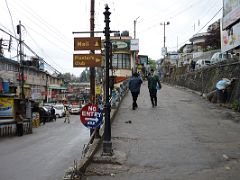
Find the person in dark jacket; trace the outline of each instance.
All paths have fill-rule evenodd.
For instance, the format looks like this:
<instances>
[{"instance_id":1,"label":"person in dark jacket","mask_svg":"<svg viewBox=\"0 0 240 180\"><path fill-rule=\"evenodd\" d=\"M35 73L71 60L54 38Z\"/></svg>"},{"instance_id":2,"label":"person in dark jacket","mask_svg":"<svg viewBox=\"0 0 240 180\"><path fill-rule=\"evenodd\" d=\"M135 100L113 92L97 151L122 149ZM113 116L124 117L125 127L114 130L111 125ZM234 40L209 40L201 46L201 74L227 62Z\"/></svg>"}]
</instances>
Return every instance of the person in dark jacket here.
<instances>
[{"instance_id":1,"label":"person in dark jacket","mask_svg":"<svg viewBox=\"0 0 240 180\"><path fill-rule=\"evenodd\" d=\"M20 113L21 112L16 112L16 118L15 116L16 120L16 128L17 134L18 136L22 136L23 134L23 122L24 118L23 117Z\"/></svg>"},{"instance_id":2,"label":"person in dark jacket","mask_svg":"<svg viewBox=\"0 0 240 180\"><path fill-rule=\"evenodd\" d=\"M51 109L50 113L51 111L51 119L52 121L56 121L56 116L54 107L52 105Z\"/></svg>"},{"instance_id":3,"label":"person in dark jacket","mask_svg":"<svg viewBox=\"0 0 240 180\"><path fill-rule=\"evenodd\" d=\"M158 88L161 89L161 84L159 78L155 73L154 75L154 71L155 70L151 69L147 79L148 79L148 87L150 95L151 103L152 103L152 107L158 106L157 105L157 86L158 84Z\"/></svg>"},{"instance_id":4,"label":"person in dark jacket","mask_svg":"<svg viewBox=\"0 0 240 180\"><path fill-rule=\"evenodd\" d=\"M137 102L138 95L139 95L142 82L143 82L141 78L138 74L139 73L133 73L133 76L130 78L129 83L129 89L131 92L133 101L132 105L132 109L134 110L138 107Z\"/></svg>"}]
</instances>

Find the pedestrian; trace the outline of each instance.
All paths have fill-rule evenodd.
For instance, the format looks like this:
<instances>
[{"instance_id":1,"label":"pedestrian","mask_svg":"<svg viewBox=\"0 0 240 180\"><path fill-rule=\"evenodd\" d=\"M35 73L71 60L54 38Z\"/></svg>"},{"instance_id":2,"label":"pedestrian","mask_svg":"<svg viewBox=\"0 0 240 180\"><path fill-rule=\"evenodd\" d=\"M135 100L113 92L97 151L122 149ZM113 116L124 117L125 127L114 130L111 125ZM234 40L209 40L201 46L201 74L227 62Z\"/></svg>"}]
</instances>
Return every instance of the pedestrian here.
<instances>
[{"instance_id":1,"label":"pedestrian","mask_svg":"<svg viewBox=\"0 0 240 180\"><path fill-rule=\"evenodd\" d=\"M151 69L147 79L148 81L148 87L150 95L151 103L152 103L152 107L158 106L157 105L157 88L160 89L161 89L161 84L158 76L155 74L153 69Z\"/></svg>"},{"instance_id":2,"label":"pedestrian","mask_svg":"<svg viewBox=\"0 0 240 180\"><path fill-rule=\"evenodd\" d=\"M64 123L66 123L67 119L69 124L70 122L70 113L68 108L66 106L65 113L65 118Z\"/></svg>"},{"instance_id":3,"label":"pedestrian","mask_svg":"<svg viewBox=\"0 0 240 180\"><path fill-rule=\"evenodd\" d=\"M45 125L46 121L46 117L47 115L44 109L42 108L44 107L40 107L39 110L40 119L40 123L42 123L42 125Z\"/></svg>"},{"instance_id":4,"label":"pedestrian","mask_svg":"<svg viewBox=\"0 0 240 180\"><path fill-rule=\"evenodd\" d=\"M137 102L138 95L140 94L140 90L142 82L143 82L141 78L138 74L139 73L133 73L133 76L130 78L129 83L129 89L131 92L133 101L132 105L132 109L134 110L138 107Z\"/></svg>"},{"instance_id":5,"label":"pedestrian","mask_svg":"<svg viewBox=\"0 0 240 180\"><path fill-rule=\"evenodd\" d=\"M22 136L23 134L23 121L24 119L22 115L18 112L16 112L16 118L15 116L16 120L16 124L17 136Z\"/></svg>"},{"instance_id":6,"label":"pedestrian","mask_svg":"<svg viewBox=\"0 0 240 180\"><path fill-rule=\"evenodd\" d=\"M230 99L230 97L229 99L232 90L231 86L233 83L235 79L233 77L231 80L226 78L223 78L216 83L217 97L217 102L221 104L222 103L226 103L226 101Z\"/></svg>"},{"instance_id":7,"label":"pedestrian","mask_svg":"<svg viewBox=\"0 0 240 180\"><path fill-rule=\"evenodd\" d=\"M55 120L56 122L56 116L54 107L52 105L51 110L51 115L52 121Z\"/></svg>"}]
</instances>

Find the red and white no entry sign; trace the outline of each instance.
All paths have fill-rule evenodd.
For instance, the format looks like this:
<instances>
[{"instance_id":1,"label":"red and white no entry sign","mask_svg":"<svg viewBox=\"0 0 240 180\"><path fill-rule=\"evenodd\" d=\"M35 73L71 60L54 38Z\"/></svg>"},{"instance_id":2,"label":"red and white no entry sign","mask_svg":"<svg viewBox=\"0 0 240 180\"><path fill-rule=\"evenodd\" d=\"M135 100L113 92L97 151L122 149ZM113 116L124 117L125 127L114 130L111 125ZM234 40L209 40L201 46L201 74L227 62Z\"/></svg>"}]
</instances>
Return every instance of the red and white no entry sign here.
<instances>
[{"instance_id":1,"label":"red and white no entry sign","mask_svg":"<svg viewBox=\"0 0 240 180\"><path fill-rule=\"evenodd\" d=\"M88 128L92 128L92 129L97 127L101 125L103 117L102 110L98 105L90 103L88 104L81 109L80 114L80 120L83 124L85 126Z\"/></svg>"}]
</instances>

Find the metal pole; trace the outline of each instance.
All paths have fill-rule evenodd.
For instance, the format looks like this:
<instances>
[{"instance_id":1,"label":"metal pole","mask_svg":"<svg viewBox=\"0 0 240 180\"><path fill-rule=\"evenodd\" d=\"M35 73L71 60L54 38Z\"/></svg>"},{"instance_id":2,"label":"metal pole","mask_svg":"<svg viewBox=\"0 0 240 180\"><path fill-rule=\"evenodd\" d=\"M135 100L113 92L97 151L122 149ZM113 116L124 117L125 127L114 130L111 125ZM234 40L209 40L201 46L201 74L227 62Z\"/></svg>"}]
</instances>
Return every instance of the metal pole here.
<instances>
[{"instance_id":1,"label":"metal pole","mask_svg":"<svg viewBox=\"0 0 240 180\"><path fill-rule=\"evenodd\" d=\"M109 68L110 50L110 44L111 46L110 39L110 25L109 27L110 20L110 16L111 12L109 12L109 8L107 4L105 7L105 12L103 13L105 17L105 21L104 19L105 25L105 32L104 30L105 36L105 70L106 68L105 77L105 82L106 86L105 91L105 106L104 104L105 120L104 132L103 143L103 154L106 155L112 155L112 151L111 132L110 111L111 106L109 100Z\"/></svg>"},{"instance_id":2,"label":"metal pole","mask_svg":"<svg viewBox=\"0 0 240 180\"><path fill-rule=\"evenodd\" d=\"M136 20L134 20L134 40L136 37Z\"/></svg>"},{"instance_id":3,"label":"metal pole","mask_svg":"<svg viewBox=\"0 0 240 180\"><path fill-rule=\"evenodd\" d=\"M95 69L94 67L90 67L90 99L91 103L95 104ZM94 37L94 12L95 0L91 0L90 17L90 37ZM94 129L90 129L90 137L94 131ZM96 52L93 50L89 52L92 53L90 54L94 54Z\"/></svg>"},{"instance_id":4,"label":"metal pole","mask_svg":"<svg viewBox=\"0 0 240 180\"><path fill-rule=\"evenodd\" d=\"M22 44L22 37L21 28L22 24L21 26L21 21L19 21L19 25L17 27L17 32L19 35L19 49L20 61L21 77L21 99L23 100L25 99L24 88L24 70L23 59L24 61L23 57Z\"/></svg>"},{"instance_id":5,"label":"metal pole","mask_svg":"<svg viewBox=\"0 0 240 180\"><path fill-rule=\"evenodd\" d=\"M133 54L134 60L133 66L134 64L133 68L133 72L132 73L136 72L136 53L134 50ZM136 39L136 27L137 19L141 16L137 17L134 21L134 39Z\"/></svg>"},{"instance_id":6,"label":"metal pole","mask_svg":"<svg viewBox=\"0 0 240 180\"><path fill-rule=\"evenodd\" d=\"M166 40L165 33L165 21L164 24L164 49L165 47L165 41Z\"/></svg>"}]
</instances>

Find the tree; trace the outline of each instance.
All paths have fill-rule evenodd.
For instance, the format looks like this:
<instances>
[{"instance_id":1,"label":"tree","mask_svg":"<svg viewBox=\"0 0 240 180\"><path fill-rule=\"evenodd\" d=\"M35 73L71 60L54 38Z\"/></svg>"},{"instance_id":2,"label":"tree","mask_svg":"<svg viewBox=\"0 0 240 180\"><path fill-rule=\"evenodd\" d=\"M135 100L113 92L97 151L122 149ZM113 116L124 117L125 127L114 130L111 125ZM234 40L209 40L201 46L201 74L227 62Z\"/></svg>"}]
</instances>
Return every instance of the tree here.
<instances>
[{"instance_id":1,"label":"tree","mask_svg":"<svg viewBox=\"0 0 240 180\"><path fill-rule=\"evenodd\" d=\"M90 73L88 69L87 68L81 73L80 78L80 82L90 82Z\"/></svg>"},{"instance_id":2,"label":"tree","mask_svg":"<svg viewBox=\"0 0 240 180\"><path fill-rule=\"evenodd\" d=\"M211 35L207 36L205 43L207 49L213 50L217 49L221 49L221 44L220 29L220 20L218 23L218 21L213 24L216 26L211 25L210 27L209 25L207 32Z\"/></svg>"},{"instance_id":3,"label":"tree","mask_svg":"<svg viewBox=\"0 0 240 180\"><path fill-rule=\"evenodd\" d=\"M149 59L149 65L150 69L155 69L156 67L156 61L150 58Z\"/></svg>"}]
</instances>

